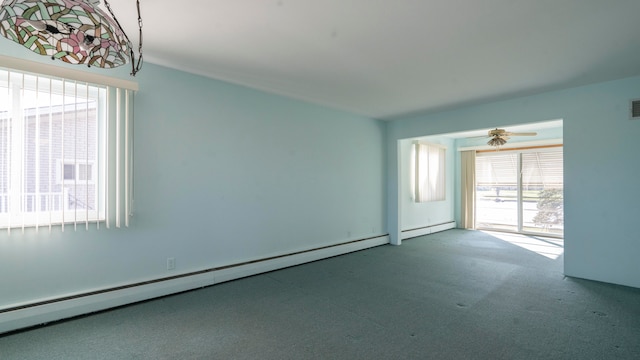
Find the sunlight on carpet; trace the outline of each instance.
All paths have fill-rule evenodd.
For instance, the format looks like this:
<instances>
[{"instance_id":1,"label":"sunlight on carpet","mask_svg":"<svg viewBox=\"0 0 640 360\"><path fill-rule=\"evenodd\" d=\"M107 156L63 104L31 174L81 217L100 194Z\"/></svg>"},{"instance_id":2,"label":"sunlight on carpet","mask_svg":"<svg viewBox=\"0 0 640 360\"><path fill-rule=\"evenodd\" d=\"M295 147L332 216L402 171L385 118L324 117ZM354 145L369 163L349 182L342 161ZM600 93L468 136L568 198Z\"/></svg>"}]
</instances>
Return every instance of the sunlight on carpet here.
<instances>
[{"instance_id":1,"label":"sunlight on carpet","mask_svg":"<svg viewBox=\"0 0 640 360\"><path fill-rule=\"evenodd\" d=\"M482 232L504 241L520 247L529 251L533 252L551 259L556 259L564 253L564 244L563 239L546 237L533 235L527 235L511 233L483 231Z\"/></svg>"}]
</instances>

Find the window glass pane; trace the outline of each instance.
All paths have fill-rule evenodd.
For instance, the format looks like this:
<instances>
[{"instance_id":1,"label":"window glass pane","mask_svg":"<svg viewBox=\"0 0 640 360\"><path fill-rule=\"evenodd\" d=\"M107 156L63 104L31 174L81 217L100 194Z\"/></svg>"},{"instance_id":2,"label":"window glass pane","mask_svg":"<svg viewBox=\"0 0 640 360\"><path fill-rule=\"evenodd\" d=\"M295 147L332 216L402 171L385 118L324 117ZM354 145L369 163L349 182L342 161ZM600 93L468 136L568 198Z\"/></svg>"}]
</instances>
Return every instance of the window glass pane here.
<instances>
[{"instance_id":1,"label":"window glass pane","mask_svg":"<svg viewBox=\"0 0 640 360\"><path fill-rule=\"evenodd\" d=\"M476 156L476 228L504 230L517 232L549 234L562 236L564 225L563 194L563 150L559 149L525 150L500 153L487 153ZM521 180L517 178L521 173Z\"/></svg>"},{"instance_id":2,"label":"window glass pane","mask_svg":"<svg viewBox=\"0 0 640 360\"><path fill-rule=\"evenodd\" d=\"M94 179L92 164L101 163L99 156L104 156L105 150L100 150L99 133L101 126L99 103L105 103L105 91L96 86L1 70L0 71L0 214L7 214L0 218L0 228L18 221L25 225L40 224L40 212L56 213L41 217L47 221L63 222L68 217L74 221L79 217L65 211L69 209L87 209L96 210L101 193ZM90 220L98 219L99 212L91 213L85 212L82 216Z\"/></svg>"},{"instance_id":3,"label":"window glass pane","mask_svg":"<svg viewBox=\"0 0 640 360\"><path fill-rule=\"evenodd\" d=\"M75 180L75 165L73 164L64 164L63 168L64 173L63 178L65 180Z\"/></svg>"},{"instance_id":4,"label":"window glass pane","mask_svg":"<svg viewBox=\"0 0 640 360\"><path fill-rule=\"evenodd\" d=\"M78 167L78 180L85 181L91 181L92 179L91 169L91 165L87 164L79 164Z\"/></svg>"},{"instance_id":5,"label":"window glass pane","mask_svg":"<svg viewBox=\"0 0 640 360\"><path fill-rule=\"evenodd\" d=\"M77 224L104 223L106 228L114 227L128 226L131 215L131 183L133 178L131 132L133 128L133 93L129 90L33 74L0 67L0 230L10 233L12 228L37 227L73 223ZM120 174L116 182L110 171ZM107 154L122 154L116 157L108 157ZM84 79L79 73L76 79Z\"/></svg>"}]
</instances>

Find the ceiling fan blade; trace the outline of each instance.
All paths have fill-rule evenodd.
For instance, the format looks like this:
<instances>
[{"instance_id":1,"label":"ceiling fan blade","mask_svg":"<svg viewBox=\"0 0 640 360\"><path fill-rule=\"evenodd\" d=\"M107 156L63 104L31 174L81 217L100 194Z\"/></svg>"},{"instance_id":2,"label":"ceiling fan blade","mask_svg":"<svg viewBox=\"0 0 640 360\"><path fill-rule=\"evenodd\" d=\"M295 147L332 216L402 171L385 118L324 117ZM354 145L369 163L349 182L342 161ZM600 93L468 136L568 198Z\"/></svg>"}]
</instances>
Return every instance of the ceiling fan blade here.
<instances>
[{"instance_id":1,"label":"ceiling fan blade","mask_svg":"<svg viewBox=\"0 0 640 360\"><path fill-rule=\"evenodd\" d=\"M466 139L482 138L487 138L491 136L485 135L478 135L480 136L476 136L466 137Z\"/></svg>"},{"instance_id":2,"label":"ceiling fan blade","mask_svg":"<svg viewBox=\"0 0 640 360\"><path fill-rule=\"evenodd\" d=\"M512 136L535 136L538 134L535 132L506 132L503 134L507 135Z\"/></svg>"},{"instance_id":3,"label":"ceiling fan blade","mask_svg":"<svg viewBox=\"0 0 640 360\"><path fill-rule=\"evenodd\" d=\"M538 134L535 132L509 132L499 128L495 128L488 131L487 135L473 136L467 137L467 139L482 138L494 138L498 137L506 139L509 139L509 136L535 136Z\"/></svg>"}]
</instances>

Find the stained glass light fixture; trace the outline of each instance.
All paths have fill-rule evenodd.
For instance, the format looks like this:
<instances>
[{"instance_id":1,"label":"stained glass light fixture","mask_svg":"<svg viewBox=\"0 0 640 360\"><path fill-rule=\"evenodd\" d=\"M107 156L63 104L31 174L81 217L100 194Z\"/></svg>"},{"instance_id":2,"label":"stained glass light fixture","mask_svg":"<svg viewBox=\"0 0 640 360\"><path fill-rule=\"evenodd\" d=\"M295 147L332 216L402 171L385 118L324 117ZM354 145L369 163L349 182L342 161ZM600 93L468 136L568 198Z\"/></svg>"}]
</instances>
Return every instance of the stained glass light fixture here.
<instances>
[{"instance_id":1,"label":"stained glass light fixture","mask_svg":"<svg viewBox=\"0 0 640 360\"><path fill-rule=\"evenodd\" d=\"M131 42L115 17L107 0L104 1L108 14L100 6L100 0L47 0L43 1L27 0L4 0L0 12L0 34L5 37L24 46L36 53L72 64L81 64L106 68L114 68L130 62L132 69L131 75L135 76L142 66L142 21L140 15L140 4L137 0L139 31L138 59L136 60Z\"/></svg>"}]
</instances>

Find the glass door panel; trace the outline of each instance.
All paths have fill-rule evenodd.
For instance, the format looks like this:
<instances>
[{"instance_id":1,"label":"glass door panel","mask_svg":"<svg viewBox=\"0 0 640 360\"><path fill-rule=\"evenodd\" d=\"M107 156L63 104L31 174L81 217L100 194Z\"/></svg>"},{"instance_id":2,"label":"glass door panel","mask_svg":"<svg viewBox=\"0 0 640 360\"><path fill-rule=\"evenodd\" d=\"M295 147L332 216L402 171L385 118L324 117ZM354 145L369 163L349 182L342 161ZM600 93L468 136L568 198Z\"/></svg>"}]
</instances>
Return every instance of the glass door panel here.
<instances>
[{"instance_id":1,"label":"glass door panel","mask_svg":"<svg viewBox=\"0 0 640 360\"><path fill-rule=\"evenodd\" d=\"M499 155L481 156L476 157L476 228L518 231L518 153L504 153Z\"/></svg>"},{"instance_id":2,"label":"glass door panel","mask_svg":"<svg viewBox=\"0 0 640 360\"><path fill-rule=\"evenodd\" d=\"M522 232L543 233L562 236L564 225L563 194L563 150L528 152L522 153Z\"/></svg>"}]
</instances>

